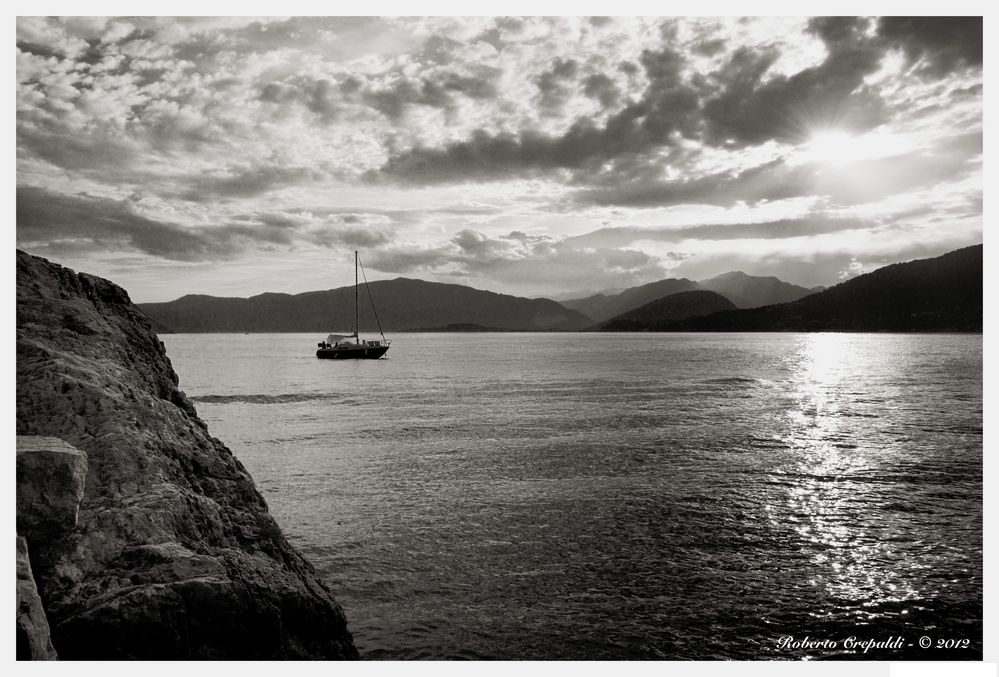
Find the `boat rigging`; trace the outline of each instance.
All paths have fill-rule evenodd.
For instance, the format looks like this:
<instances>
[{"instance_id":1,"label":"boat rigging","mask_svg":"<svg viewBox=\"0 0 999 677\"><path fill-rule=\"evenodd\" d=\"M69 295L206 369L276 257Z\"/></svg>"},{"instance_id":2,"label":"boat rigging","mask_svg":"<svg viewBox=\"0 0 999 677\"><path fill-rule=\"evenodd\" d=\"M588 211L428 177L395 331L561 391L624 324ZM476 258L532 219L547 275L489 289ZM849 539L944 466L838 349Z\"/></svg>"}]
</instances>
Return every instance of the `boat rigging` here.
<instances>
[{"instance_id":1,"label":"boat rigging","mask_svg":"<svg viewBox=\"0 0 999 677\"><path fill-rule=\"evenodd\" d=\"M390 341L386 340L379 320L365 275L365 286L381 338L381 340L366 340L359 337L358 311L359 299L359 282L358 275L359 261L358 252L355 251L354 320L354 326L353 333L346 335L330 334L325 341L319 342L316 357L322 359L378 359L385 355L390 345Z\"/></svg>"}]
</instances>

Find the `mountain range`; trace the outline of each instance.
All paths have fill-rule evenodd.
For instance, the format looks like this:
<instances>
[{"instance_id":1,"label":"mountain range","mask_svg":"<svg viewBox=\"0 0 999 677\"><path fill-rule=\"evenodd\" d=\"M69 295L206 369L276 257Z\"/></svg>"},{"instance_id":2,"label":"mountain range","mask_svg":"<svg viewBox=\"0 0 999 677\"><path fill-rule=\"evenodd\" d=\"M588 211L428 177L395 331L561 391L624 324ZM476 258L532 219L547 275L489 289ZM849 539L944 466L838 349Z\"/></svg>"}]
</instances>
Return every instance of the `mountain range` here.
<instances>
[{"instance_id":1,"label":"mountain range","mask_svg":"<svg viewBox=\"0 0 999 677\"><path fill-rule=\"evenodd\" d=\"M707 290L691 290L672 294L643 305L597 325L595 329L599 331L658 331L677 321L737 308L734 303L719 293Z\"/></svg>"},{"instance_id":2,"label":"mountain range","mask_svg":"<svg viewBox=\"0 0 999 677\"><path fill-rule=\"evenodd\" d=\"M657 325L655 329L671 331L830 331L853 332L980 332L983 328L983 245L977 245L953 251L938 257L890 265L856 277L823 291L792 302L751 309L731 310Z\"/></svg>"},{"instance_id":3,"label":"mountain range","mask_svg":"<svg viewBox=\"0 0 999 677\"><path fill-rule=\"evenodd\" d=\"M599 293L587 297L561 301L562 306L585 313L598 324L668 295L686 291L707 290L721 294L738 308L749 308L796 300L818 291L784 282L775 277L757 277L736 270L709 279L696 282L685 278L662 280L627 289L615 294Z\"/></svg>"},{"instance_id":4,"label":"mountain range","mask_svg":"<svg viewBox=\"0 0 999 677\"><path fill-rule=\"evenodd\" d=\"M466 286L423 281L418 279L398 278L393 280L372 282L359 290L358 323L361 332L377 331L379 321L384 331L422 330L453 325L474 325L496 329L524 331L571 331L585 328L593 324L588 316L547 299L530 299L474 289ZM267 293L247 298L224 298L201 295L189 295L170 302L138 304L140 308L155 322L175 332L349 332L354 326L354 290L353 286L329 290L294 294ZM367 297L370 292L377 318Z\"/></svg>"},{"instance_id":5,"label":"mountain range","mask_svg":"<svg viewBox=\"0 0 999 677\"><path fill-rule=\"evenodd\" d=\"M827 289L807 289L777 279L732 272L697 282L686 279L666 279L612 293L562 301L517 297L456 285L404 278L375 282L360 290L359 324L362 333L376 330L380 319L384 331L573 331L587 329L618 331L982 331L982 244L934 258L890 265ZM170 302L138 304L162 332L310 332L349 331L354 325L354 287L294 294L267 293L249 298L223 298L192 294ZM365 298L369 293L377 308L378 318Z\"/></svg>"}]
</instances>

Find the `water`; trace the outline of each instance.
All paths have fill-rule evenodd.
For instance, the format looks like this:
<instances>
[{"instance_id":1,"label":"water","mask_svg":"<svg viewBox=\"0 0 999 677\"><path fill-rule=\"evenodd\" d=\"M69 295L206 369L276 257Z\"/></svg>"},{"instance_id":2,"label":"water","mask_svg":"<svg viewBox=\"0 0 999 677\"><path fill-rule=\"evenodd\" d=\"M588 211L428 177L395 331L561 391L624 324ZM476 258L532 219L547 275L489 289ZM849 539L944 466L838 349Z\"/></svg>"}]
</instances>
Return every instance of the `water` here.
<instances>
[{"instance_id":1,"label":"water","mask_svg":"<svg viewBox=\"0 0 999 677\"><path fill-rule=\"evenodd\" d=\"M344 606L359 650L365 658L636 659L916 658L982 659L982 337L978 335L722 334L414 334L397 336L386 360L326 361L314 358L316 335L265 335L165 335L168 354L203 419L249 469L286 535L314 564ZM849 653L840 644L848 637L879 640L903 636L904 647ZM780 636L838 641L837 650L780 648ZM968 648L936 648L946 639L967 640Z\"/></svg>"}]
</instances>

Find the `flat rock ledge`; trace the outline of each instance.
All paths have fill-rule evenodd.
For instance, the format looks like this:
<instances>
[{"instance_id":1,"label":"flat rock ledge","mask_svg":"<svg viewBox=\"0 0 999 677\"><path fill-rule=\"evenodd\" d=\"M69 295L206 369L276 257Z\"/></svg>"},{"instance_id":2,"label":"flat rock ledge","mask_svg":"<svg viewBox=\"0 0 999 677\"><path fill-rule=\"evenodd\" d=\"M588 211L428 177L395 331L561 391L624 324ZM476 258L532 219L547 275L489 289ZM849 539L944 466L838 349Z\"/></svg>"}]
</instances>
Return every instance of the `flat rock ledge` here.
<instances>
[{"instance_id":1,"label":"flat rock ledge","mask_svg":"<svg viewBox=\"0 0 999 677\"><path fill-rule=\"evenodd\" d=\"M16 442L17 603L17 660L54 660L58 657L52 644L49 624L32 571L29 555L29 541L41 547L60 541L76 527L80 503L83 497L87 471L87 455L61 439L53 437L17 435Z\"/></svg>"},{"instance_id":2,"label":"flat rock ledge","mask_svg":"<svg viewBox=\"0 0 999 677\"><path fill-rule=\"evenodd\" d=\"M66 534L76 527L80 503L83 498L87 472L87 454L56 437L18 435L16 441L17 533L31 543L50 542Z\"/></svg>"}]
</instances>

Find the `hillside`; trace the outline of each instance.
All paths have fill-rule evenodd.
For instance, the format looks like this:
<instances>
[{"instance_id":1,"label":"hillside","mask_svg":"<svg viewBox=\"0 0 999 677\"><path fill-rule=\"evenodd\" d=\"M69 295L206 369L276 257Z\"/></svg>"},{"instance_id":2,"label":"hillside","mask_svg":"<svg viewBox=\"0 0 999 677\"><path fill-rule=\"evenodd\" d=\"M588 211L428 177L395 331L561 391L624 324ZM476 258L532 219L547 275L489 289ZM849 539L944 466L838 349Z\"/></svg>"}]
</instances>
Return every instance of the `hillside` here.
<instances>
[{"instance_id":1,"label":"hillside","mask_svg":"<svg viewBox=\"0 0 999 677\"><path fill-rule=\"evenodd\" d=\"M983 329L983 245L976 245L951 252L938 257L890 265L793 302L753 309L728 311L676 322L669 326L670 331L778 331L977 332Z\"/></svg>"},{"instance_id":2,"label":"hillside","mask_svg":"<svg viewBox=\"0 0 999 677\"><path fill-rule=\"evenodd\" d=\"M648 303L672 294L700 289L697 283L684 278L678 279L670 278L627 289L617 294L610 295L598 294L585 298L562 301L564 307L581 312L588 316L595 322L599 323L640 307Z\"/></svg>"},{"instance_id":3,"label":"hillside","mask_svg":"<svg viewBox=\"0 0 999 677\"><path fill-rule=\"evenodd\" d=\"M815 292L812 290L785 282L775 277L770 276L766 277L752 276L739 271L732 271L707 280L698 281L701 287L722 294L739 308L749 308L795 301Z\"/></svg>"},{"instance_id":4,"label":"hillside","mask_svg":"<svg viewBox=\"0 0 999 677\"><path fill-rule=\"evenodd\" d=\"M716 292L705 290L695 290L674 294L661 298L602 323L597 328L601 331L658 331L679 320L737 308L732 302Z\"/></svg>"},{"instance_id":5,"label":"hillside","mask_svg":"<svg viewBox=\"0 0 999 677\"><path fill-rule=\"evenodd\" d=\"M793 301L811 294L815 291L784 282L775 277L760 277L734 271L709 279L696 282L683 278L670 278L627 289L618 293L599 293L586 297L561 301L563 306L586 314L598 323L614 318L663 297L685 291L708 290L722 295L740 309Z\"/></svg>"},{"instance_id":6,"label":"hillside","mask_svg":"<svg viewBox=\"0 0 999 677\"><path fill-rule=\"evenodd\" d=\"M478 325L503 330L540 331L581 329L592 324L588 317L548 299L529 299L479 290L464 286L403 278L370 283L370 293L383 329L387 332L457 325ZM190 294L172 302L140 304L140 308L154 321L177 332L312 332L349 331L354 325L354 288L350 286L332 290L308 292L296 295L267 293L249 298L223 298ZM360 287L359 323L361 332L373 332L378 328L365 288Z\"/></svg>"}]
</instances>

